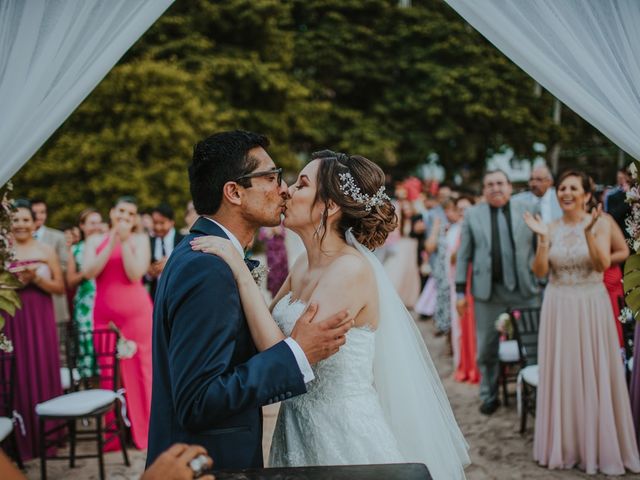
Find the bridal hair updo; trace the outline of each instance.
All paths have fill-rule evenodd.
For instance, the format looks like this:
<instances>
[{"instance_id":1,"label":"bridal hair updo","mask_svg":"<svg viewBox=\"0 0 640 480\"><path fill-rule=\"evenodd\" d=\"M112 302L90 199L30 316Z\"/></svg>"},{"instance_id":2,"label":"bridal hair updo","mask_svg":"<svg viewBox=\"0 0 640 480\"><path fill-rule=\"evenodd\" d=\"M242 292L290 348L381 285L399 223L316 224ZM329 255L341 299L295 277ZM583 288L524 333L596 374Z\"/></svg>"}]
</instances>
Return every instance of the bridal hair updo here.
<instances>
[{"instance_id":1,"label":"bridal hair updo","mask_svg":"<svg viewBox=\"0 0 640 480\"><path fill-rule=\"evenodd\" d=\"M346 231L350 228L357 241L371 250L384 245L387 235L397 227L397 217L394 206L384 193L385 176L381 168L367 158L357 155L348 155L327 150L312 153L311 160L319 160L317 179L317 190L315 202L323 202L326 206L320 225L327 225L328 207L329 200L341 208L341 216L336 225L337 231L344 239Z\"/></svg>"}]
</instances>

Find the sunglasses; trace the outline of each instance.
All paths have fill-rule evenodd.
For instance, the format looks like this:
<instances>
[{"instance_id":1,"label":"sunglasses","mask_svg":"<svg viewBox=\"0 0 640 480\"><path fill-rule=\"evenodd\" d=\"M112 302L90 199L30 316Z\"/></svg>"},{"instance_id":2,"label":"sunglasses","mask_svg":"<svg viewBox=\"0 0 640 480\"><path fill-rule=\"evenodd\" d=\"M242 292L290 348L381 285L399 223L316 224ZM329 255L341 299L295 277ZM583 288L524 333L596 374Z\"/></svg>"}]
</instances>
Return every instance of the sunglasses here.
<instances>
[{"instance_id":1,"label":"sunglasses","mask_svg":"<svg viewBox=\"0 0 640 480\"><path fill-rule=\"evenodd\" d=\"M247 179L271 175L276 175L277 177L276 179L278 187L282 182L283 168L277 168L272 170L264 171L260 171L247 174L239 177L235 179L236 182ZM248 188L252 185L248 185L250 186L244 188Z\"/></svg>"}]
</instances>

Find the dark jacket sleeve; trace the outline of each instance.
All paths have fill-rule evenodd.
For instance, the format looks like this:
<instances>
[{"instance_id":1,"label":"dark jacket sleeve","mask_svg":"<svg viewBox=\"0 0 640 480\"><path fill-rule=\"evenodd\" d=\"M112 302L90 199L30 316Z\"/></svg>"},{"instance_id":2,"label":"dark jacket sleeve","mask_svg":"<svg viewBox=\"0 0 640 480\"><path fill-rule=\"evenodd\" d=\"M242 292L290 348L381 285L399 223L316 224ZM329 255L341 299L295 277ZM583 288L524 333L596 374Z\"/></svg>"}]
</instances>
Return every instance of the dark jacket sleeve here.
<instances>
[{"instance_id":1,"label":"dark jacket sleeve","mask_svg":"<svg viewBox=\"0 0 640 480\"><path fill-rule=\"evenodd\" d=\"M169 296L166 318L170 319L168 343L169 373L178 422L186 429L197 431L209 429L237 413L306 392L302 375L292 352L285 342L280 342L269 349L251 356L255 351L247 352L248 335L237 289L232 273L227 264L217 257L210 256L206 260L200 259L196 262L189 262L178 272L175 280L176 292ZM244 353L245 363L238 363L239 350Z\"/></svg>"}]
</instances>

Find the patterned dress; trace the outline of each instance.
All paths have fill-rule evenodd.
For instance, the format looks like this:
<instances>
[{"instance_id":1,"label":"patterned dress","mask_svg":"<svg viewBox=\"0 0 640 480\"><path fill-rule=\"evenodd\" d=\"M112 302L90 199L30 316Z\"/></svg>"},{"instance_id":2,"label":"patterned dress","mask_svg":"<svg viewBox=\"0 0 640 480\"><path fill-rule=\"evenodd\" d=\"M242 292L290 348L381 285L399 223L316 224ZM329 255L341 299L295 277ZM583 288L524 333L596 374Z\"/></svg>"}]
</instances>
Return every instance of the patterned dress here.
<instances>
[{"instance_id":1,"label":"patterned dress","mask_svg":"<svg viewBox=\"0 0 640 480\"><path fill-rule=\"evenodd\" d=\"M436 286L436 308L434 317L436 328L443 333L448 333L451 329L451 301L450 282L447 255L447 251L448 247L447 242L447 225L440 225L440 231L438 234L436 259L433 274Z\"/></svg>"},{"instance_id":2,"label":"patterned dress","mask_svg":"<svg viewBox=\"0 0 640 480\"><path fill-rule=\"evenodd\" d=\"M73 315L74 325L77 332L89 332L93 330L93 311L96 292L96 286L94 278L88 280L84 280L79 284L73 300ZM95 359L93 341L91 335L79 335L78 344L78 349L77 368L82 378L89 378L99 374ZM72 253L75 260L78 272L81 268L81 263L83 259L85 243L86 242L82 241L72 246Z\"/></svg>"}]
</instances>

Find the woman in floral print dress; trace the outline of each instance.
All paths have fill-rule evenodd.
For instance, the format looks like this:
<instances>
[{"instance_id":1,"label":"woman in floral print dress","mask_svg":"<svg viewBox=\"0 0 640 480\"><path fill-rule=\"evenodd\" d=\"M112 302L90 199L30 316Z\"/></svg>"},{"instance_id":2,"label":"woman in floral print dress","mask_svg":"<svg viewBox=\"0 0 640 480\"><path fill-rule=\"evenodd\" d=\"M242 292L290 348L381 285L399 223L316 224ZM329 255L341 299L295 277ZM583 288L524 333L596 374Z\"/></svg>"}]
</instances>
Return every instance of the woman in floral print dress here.
<instances>
[{"instance_id":1,"label":"woman in floral print dress","mask_svg":"<svg viewBox=\"0 0 640 480\"><path fill-rule=\"evenodd\" d=\"M73 302L73 319L75 331L82 334L78 336L77 368L81 378L90 378L99 374L95 359L93 341L90 334L83 333L93 331L93 309L96 292L95 280L84 278L81 271L82 260L84 255L85 239L101 231L102 217L95 209L85 209L80 215L79 224L82 235L81 241L70 246L70 254L68 260L66 278L69 288L77 287Z\"/></svg>"}]
</instances>

